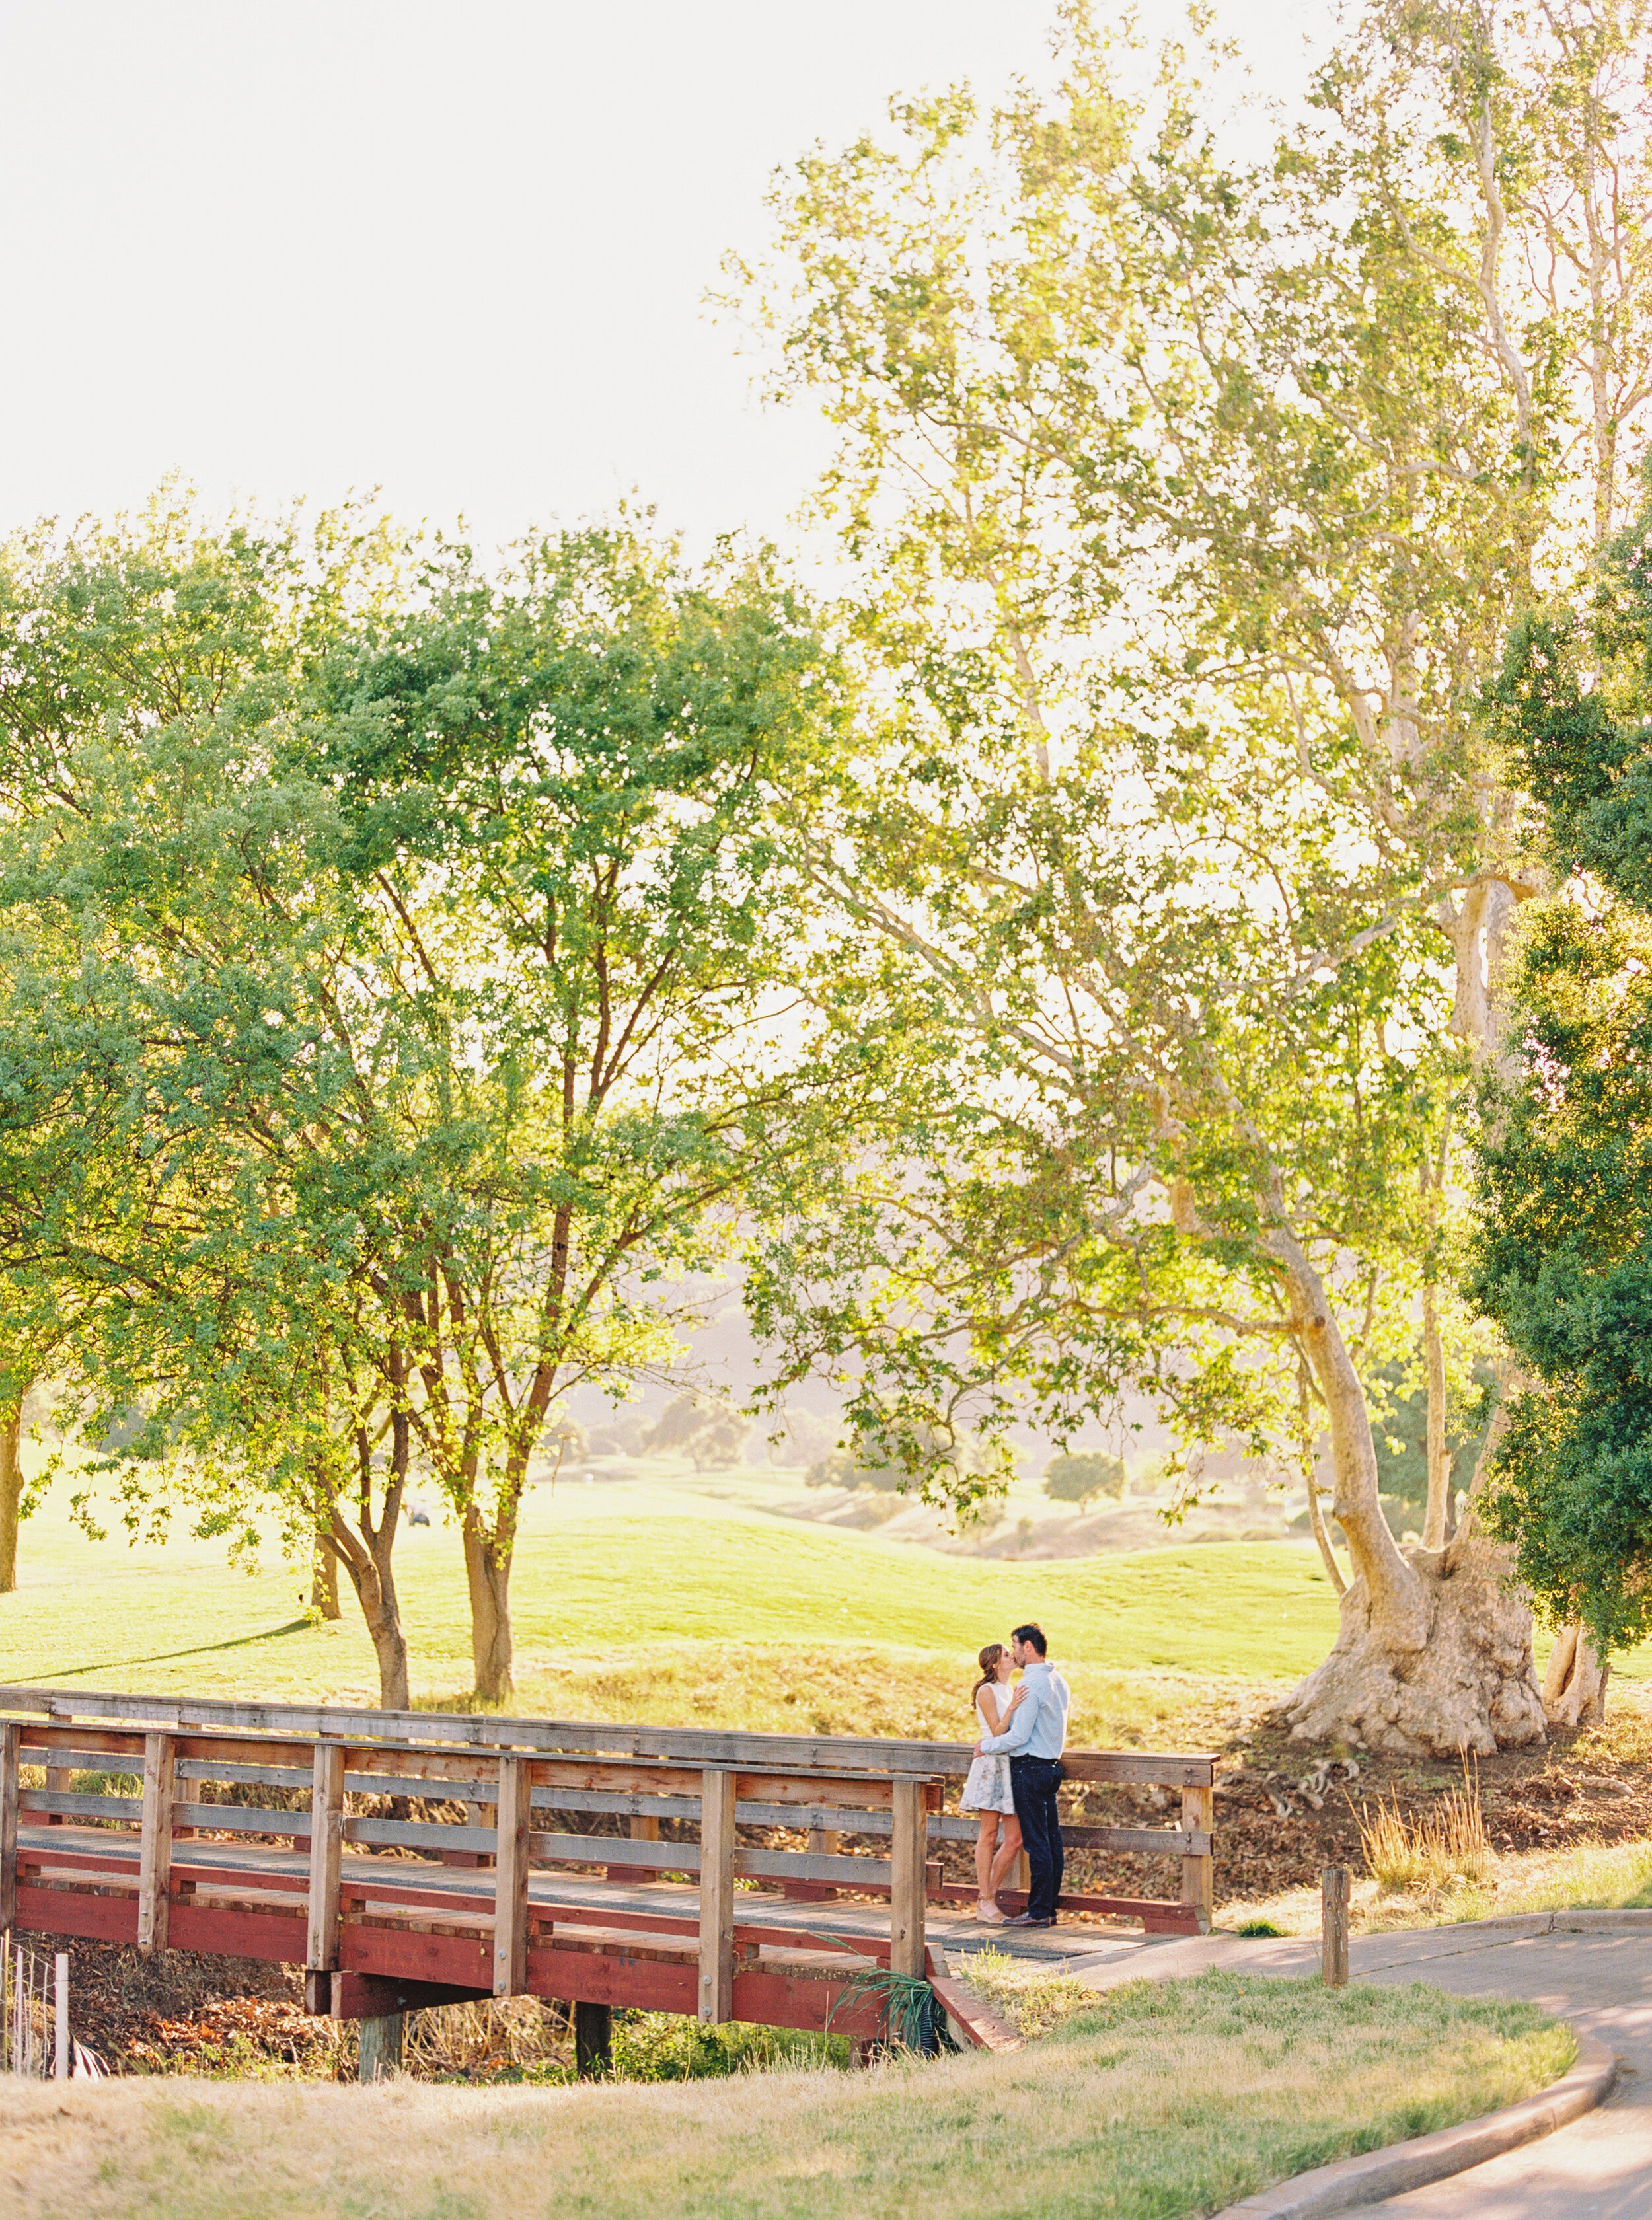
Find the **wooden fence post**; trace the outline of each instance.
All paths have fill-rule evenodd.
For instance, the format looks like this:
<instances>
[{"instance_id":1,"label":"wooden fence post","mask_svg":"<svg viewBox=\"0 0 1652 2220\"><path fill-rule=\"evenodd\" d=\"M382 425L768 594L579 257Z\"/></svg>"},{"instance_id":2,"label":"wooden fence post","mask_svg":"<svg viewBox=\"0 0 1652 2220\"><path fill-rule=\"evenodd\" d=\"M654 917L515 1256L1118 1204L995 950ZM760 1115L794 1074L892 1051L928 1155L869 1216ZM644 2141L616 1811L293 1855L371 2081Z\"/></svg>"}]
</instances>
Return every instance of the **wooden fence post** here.
<instances>
[{"instance_id":1,"label":"wooden fence post","mask_svg":"<svg viewBox=\"0 0 1652 2220\"><path fill-rule=\"evenodd\" d=\"M664 1869L610 1863L607 1868L607 1878L611 1881L655 1881L659 1878L659 1872ZM660 1823L658 1818L651 1815L633 1813L629 1818L628 1839L657 1842L660 1840Z\"/></svg>"},{"instance_id":2,"label":"wooden fence post","mask_svg":"<svg viewBox=\"0 0 1652 2220\"><path fill-rule=\"evenodd\" d=\"M337 1967L340 1959L340 1870L344 1813L345 1749L338 1743L318 1739L313 1752L306 1957L307 1971L324 1971Z\"/></svg>"},{"instance_id":3,"label":"wooden fence post","mask_svg":"<svg viewBox=\"0 0 1652 2220\"><path fill-rule=\"evenodd\" d=\"M1213 1858L1208 1850L1203 1855L1184 1855L1181 1861L1181 1902L1194 1908L1200 1930L1209 1932L1213 1908ZM1210 1837L1213 1828L1213 1788L1206 1787L1187 1787L1182 1791L1181 1824L1184 1830Z\"/></svg>"},{"instance_id":4,"label":"wooden fence post","mask_svg":"<svg viewBox=\"0 0 1652 2220\"><path fill-rule=\"evenodd\" d=\"M69 2015L69 1953L59 1950L54 1955L54 2078L65 2081L70 2077L71 2065Z\"/></svg>"},{"instance_id":5,"label":"wooden fence post","mask_svg":"<svg viewBox=\"0 0 1652 2220\"><path fill-rule=\"evenodd\" d=\"M893 1814L891 1855L890 1971L918 1978L925 1974L926 1819L925 1781L899 1775L892 1781Z\"/></svg>"},{"instance_id":6,"label":"wooden fence post","mask_svg":"<svg viewBox=\"0 0 1652 2220\"><path fill-rule=\"evenodd\" d=\"M0 1724L0 1932L9 1933L16 1925L16 1865L20 1754L20 1727L16 1722Z\"/></svg>"},{"instance_id":7,"label":"wooden fence post","mask_svg":"<svg viewBox=\"0 0 1652 2220\"><path fill-rule=\"evenodd\" d=\"M810 1827L806 1836L806 1847L808 1852L823 1855L836 1855L841 1854L841 1833L838 1830ZM830 1882L810 1885L810 1893L817 1901L835 1900L840 1892Z\"/></svg>"},{"instance_id":8,"label":"wooden fence post","mask_svg":"<svg viewBox=\"0 0 1652 2220\"><path fill-rule=\"evenodd\" d=\"M781 1894L789 1899L818 1901L836 1899L839 1893L838 1889L830 1882L782 1879L779 1882ZM806 1849L810 1855L838 1855L841 1850L841 1836L839 1830L811 1825L807 1830Z\"/></svg>"},{"instance_id":9,"label":"wooden fence post","mask_svg":"<svg viewBox=\"0 0 1652 2220\"><path fill-rule=\"evenodd\" d=\"M1349 1921L1350 1886L1348 1868L1334 1867L1322 1869L1322 1976L1326 1986L1344 1986L1349 1980Z\"/></svg>"},{"instance_id":10,"label":"wooden fence post","mask_svg":"<svg viewBox=\"0 0 1652 2220\"><path fill-rule=\"evenodd\" d=\"M701 1830L699 1999L698 2019L703 2024L723 2024L732 2017L733 1938L733 1893L737 1775L732 1771L708 1769L702 1772Z\"/></svg>"},{"instance_id":11,"label":"wooden fence post","mask_svg":"<svg viewBox=\"0 0 1652 2220\"><path fill-rule=\"evenodd\" d=\"M531 1826L531 1784L529 1760L508 1755L499 1760L499 1788L496 1828L496 1874L494 1962L494 1995L501 1997L519 1993L526 1987L528 1913L529 1850L528 1837Z\"/></svg>"},{"instance_id":12,"label":"wooden fence post","mask_svg":"<svg viewBox=\"0 0 1652 2220\"><path fill-rule=\"evenodd\" d=\"M173 1810L176 1759L176 1740L170 1733L153 1731L145 1734L141 1809L137 1931L138 1949L146 1955L163 1954L168 1948Z\"/></svg>"}]
</instances>

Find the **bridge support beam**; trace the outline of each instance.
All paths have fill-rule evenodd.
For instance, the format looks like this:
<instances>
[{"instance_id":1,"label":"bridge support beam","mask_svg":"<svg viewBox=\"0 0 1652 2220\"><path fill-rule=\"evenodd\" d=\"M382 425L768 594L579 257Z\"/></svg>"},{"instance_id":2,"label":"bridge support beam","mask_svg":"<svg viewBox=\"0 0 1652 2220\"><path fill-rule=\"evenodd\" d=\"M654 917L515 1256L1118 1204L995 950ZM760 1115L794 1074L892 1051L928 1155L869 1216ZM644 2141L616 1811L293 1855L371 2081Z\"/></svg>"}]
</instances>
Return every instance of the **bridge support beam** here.
<instances>
[{"instance_id":1,"label":"bridge support beam","mask_svg":"<svg viewBox=\"0 0 1652 2220\"><path fill-rule=\"evenodd\" d=\"M407 2016L400 2012L362 2019L359 2024L358 2080L364 2083L386 2079L402 2067Z\"/></svg>"},{"instance_id":2,"label":"bridge support beam","mask_svg":"<svg viewBox=\"0 0 1652 2220\"><path fill-rule=\"evenodd\" d=\"M577 2074L581 2080L598 2079L612 2070L612 2011L609 2005L576 2001L573 2013Z\"/></svg>"},{"instance_id":3,"label":"bridge support beam","mask_svg":"<svg viewBox=\"0 0 1652 2220\"><path fill-rule=\"evenodd\" d=\"M407 1979L348 1971L331 1972L307 1970L305 1976L305 2010L312 2015L364 2020L457 2004L486 2001L489 1993L486 1990L433 1980Z\"/></svg>"}]
</instances>

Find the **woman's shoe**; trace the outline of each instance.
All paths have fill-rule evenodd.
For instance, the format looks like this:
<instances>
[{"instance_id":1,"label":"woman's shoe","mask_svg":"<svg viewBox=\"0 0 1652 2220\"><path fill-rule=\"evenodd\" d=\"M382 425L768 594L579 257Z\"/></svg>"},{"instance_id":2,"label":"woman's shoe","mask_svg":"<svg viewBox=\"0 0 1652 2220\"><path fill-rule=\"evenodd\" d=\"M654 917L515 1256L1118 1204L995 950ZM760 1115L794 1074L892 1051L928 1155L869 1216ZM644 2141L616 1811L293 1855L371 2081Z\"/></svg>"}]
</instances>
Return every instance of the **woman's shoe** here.
<instances>
[{"instance_id":1,"label":"woman's shoe","mask_svg":"<svg viewBox=\"0 0 1652 2220\"><path fill-rule=\"evenodd\" d=\"M1005 1924L1005 1916L994 1903L982 1900L978 1902L976 1917L979 1923L1001 1924Z\"/></svg>"}]
</instances>

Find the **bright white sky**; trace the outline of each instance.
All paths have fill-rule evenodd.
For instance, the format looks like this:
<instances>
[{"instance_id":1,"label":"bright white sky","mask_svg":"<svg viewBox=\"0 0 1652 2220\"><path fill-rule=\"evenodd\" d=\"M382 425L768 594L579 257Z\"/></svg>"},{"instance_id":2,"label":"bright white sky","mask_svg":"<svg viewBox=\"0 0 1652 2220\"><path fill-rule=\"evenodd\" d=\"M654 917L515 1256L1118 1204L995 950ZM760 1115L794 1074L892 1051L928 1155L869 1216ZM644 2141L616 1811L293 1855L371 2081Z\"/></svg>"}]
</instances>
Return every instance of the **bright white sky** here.
<instances>
[{"instance_id":1,"label":"bright white sky","mask_svg":"<svg viewBox=\"0 0 1652 2220\"><path fill-rule=\"evenodd\" d=\"M761 410L728 332L701 309L724 249L761 246L768 176L817 138L833 147L881 122L889 93L969 78L986 94L1044 68L1055 0L0 0L0 533L34 517L132 507L175 470L217 504L233 496L334 497L377 485L402 518L467 519L483 543L606 508L633 487L696 541L730 526L779 534L826 450L822 429L800 412ZM1276 87L1298 80L1304 32L1324 34L1331 0L1219 0L1219 15Z\"/></svg>"}]
</instances>

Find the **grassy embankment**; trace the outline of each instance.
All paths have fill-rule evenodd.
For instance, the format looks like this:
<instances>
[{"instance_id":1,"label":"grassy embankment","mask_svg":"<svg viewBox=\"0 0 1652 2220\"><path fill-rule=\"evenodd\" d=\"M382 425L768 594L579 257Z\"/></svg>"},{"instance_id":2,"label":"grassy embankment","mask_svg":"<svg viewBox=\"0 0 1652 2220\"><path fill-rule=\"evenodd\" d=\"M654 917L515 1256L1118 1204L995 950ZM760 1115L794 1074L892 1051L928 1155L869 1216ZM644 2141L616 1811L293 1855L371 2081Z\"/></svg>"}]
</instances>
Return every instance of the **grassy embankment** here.
<instances>
[{"instance_id":1,"label":"grassy embankment","mask_svg":"<svg viewBox=\"0 0 1652 2220\"><path fill-rule=\"evenodd\" d=\"M31 2220L70 2211L92 2220L315 2220L385 2211L449 2220L517 2220L523 2215L684 2216L684 2220L859 2220L870 2212L947 2220L967 2194L995 2200L1031 2182L1050 2220L1166 2220L1210 2211L1304 2168L1450 2123L1532 2092L1570 2064L1574 2039L1530 2005L1468 2002L1421 1988L1348 1990L1217 1973L1191 1982L1133 1985L1096 1999L1013 2061L976 2054L931 2063L900 2060L864 2074L780 2072L710 2082L555 2091L433 2089L408 2082L364 2088L128 2082L7 2092L0 2104L7 2147L8 2212Z\"/></svg>"}]
</instances>

